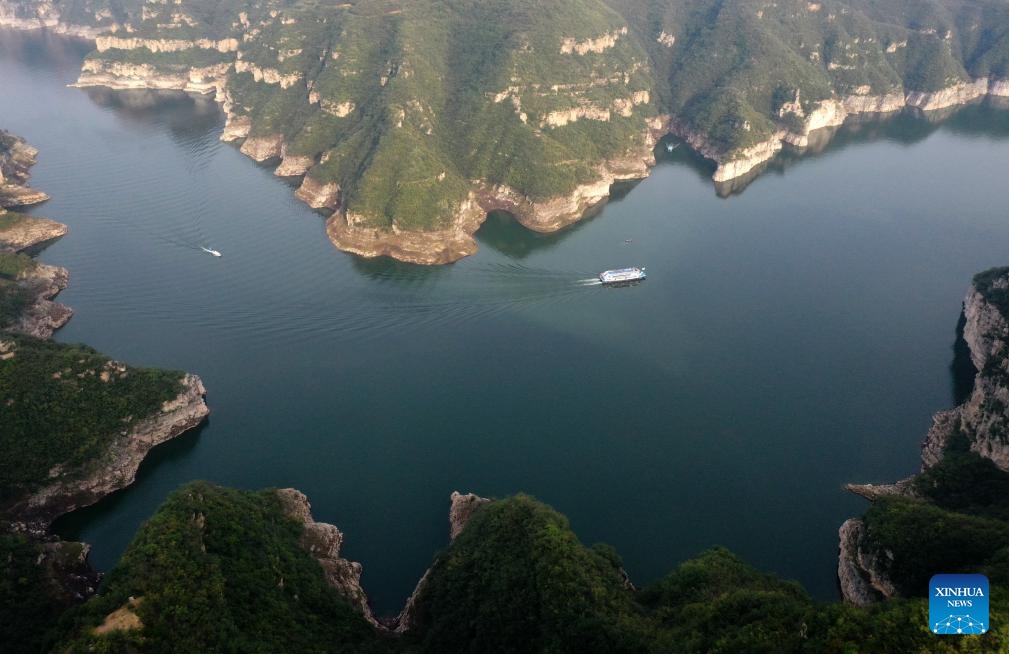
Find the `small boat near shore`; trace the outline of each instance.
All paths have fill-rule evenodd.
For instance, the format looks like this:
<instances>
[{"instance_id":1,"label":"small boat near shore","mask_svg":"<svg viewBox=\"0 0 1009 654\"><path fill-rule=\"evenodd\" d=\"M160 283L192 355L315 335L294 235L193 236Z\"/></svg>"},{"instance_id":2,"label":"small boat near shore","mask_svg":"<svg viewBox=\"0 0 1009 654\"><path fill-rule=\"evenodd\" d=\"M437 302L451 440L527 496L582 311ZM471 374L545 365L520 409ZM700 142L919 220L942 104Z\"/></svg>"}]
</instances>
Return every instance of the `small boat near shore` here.
<instances>
[{"instance_id":1,"label":"small boat near shore","mask_svg":"<svg viewBox=\"0 0 1009 654\"><path fill-rule=\"evenodd\" d=\"M599 273L598 278L602 284L617 284L644 280L646 277L646 272L644 267L631 267L627 268L609 270Z\"/></svg>"},{"instance_id":2,"label":"small boat near shore","mask_svg":"<svg viewBox=\"0 0 1009 654\"><path fill-rule=\"evenodd\" d=\"M200 246L200 249L205 252L215 257L221 257L222 255L219 251Z\"/></svg>"}]
</instances>

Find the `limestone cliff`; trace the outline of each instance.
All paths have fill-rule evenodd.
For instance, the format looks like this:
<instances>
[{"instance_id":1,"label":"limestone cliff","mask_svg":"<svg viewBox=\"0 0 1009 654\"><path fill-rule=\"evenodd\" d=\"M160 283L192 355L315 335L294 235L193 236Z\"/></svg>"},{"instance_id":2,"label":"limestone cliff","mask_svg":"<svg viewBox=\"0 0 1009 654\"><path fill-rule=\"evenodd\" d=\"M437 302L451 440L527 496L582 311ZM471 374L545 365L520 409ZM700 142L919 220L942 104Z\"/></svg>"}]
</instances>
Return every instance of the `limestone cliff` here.
<instances>
[{"instance_id":1,"label":"limestone cliff","mask_svg":"<svg viewBox=\"0 0 1009 654\"><path fill-rule=\"evenodd\" d=\"M967 438L970 449L991 460L1001 469L1009 471L1009 362L1009 324L1007 318L1009 291L1009 269L994 269L976 277L964 300L964 323L963 337L969 349L972 362L978 371L971 396L965 403L951 410L938 413L922 447L922 468L932 467L941 459L946 446L954 435L961 434Z\"/></svg>"},{"instance_id":2,"label":"limestone cliff","mask_svg":"<svg viewBox=\"0 0 1009 654\"><path fill-rule=\"evenodd\" d=\"M10 331L40 338L49 338L57 330L69 321L73 313L69 307L51 300L68 285L69 273L65 268L43 264L36 264L33 268L22 273L14 282L26 290L31 299L16 320L6 328Z\"/></svg>"},{"instance_id":3,"label":"limestone cliff","mask_svg":"<svg viewBox=\"0 0 1009 654\"><path fill-rule=\"evenodd\" d=\"M717 183L723 183L749 175L777 156L786 145L800 152L810 149L815 152L823 149L834 135L832 129L840 126L850 119L862 120L892 114L907 109L932 122L943 120L953 114L951 110L992 97L1004 97L1009 90L1009 80L983 78L967 82L959 82L933 92L895 91L880 95L861 93L820 101L808 112L803 112L801 116L790 112L782 113L799 118L799 129L783 127L774 132L769 139L745 148L722 153L709 143L706 134L691 131L681 125L671 131L684 139L693 149L718 164L712 179Z\"/></svg>"},{"instance_id":4,"label":"limestone cliff","mask_svg":"<svg viewBox=\"0 0 1009 654\"><path fill-rule=\"evenodd\" d=\"M278 490L277 495L287 515L303 524L303 530L300 542L301 547L315 558L323 568L327 582L359 610L366 620L374 626L379 627L371 611L366 594L360 584L362 565L339 557L344 534L331 524L315 522L311 515L311 507L305 495L296 489L289 488Z\"/></svg>"},{"instance_id":5,"label":"limestone cliff","mask_svg":"<svg viewBox=\"0 0 1009 654\"><path fill-rule=\"evenodd\" d=\"M81 601L95 592L99 575L87 565L88 545L55 540L47 532L54 519L76 508L90 504L132 483L142 460L153 447L201 423L208 413L200 378L187 374L182 380L180 394L164 403L151 415L123 418L119 434L115 434L103 452L83 463L65 464L75 458L63 445L54 446L67 431L37 429L30 431L31 443L10 443L4 447L35 447L47 453L44 461L62 461L25 485L8 487L0 514L0 529L21 531L38 553L35 564L50 587L45 594L62 606ZM54 221L0 211L0 253L5 259L9 270L18 270L16 277L3 279L0 291L16 299L14 314L4 316L5 330L46 339L70 319L71 309L51 299L67 286L69 275L66 269L39 263L18 252L42 245L67 233L66 226ZM41 352L57 348L63 357L72 346L43 346L28 339L8 338L0 339L0 365L17 366L24 350L34 356L33 370L43 369L44 382L37 379L28 388L23 379L27 369L8 377L6 410L18 414L14 398L21 397L30 411L45 411L46 402L52 402L46 389L32 394L47 383L58 384L74 383L62 376L72 374L61 362L50 378L43 361L54 361ZM0 130L0 174L9 185L23 188L38 152L20 139ZM108 360L99 368L80 372L103 384L130 374L124 365ZM81 347L78 364L98 354ZM14 425L25 419L14 415ZM5 450L0 454L8 458L12 454ZM21 464L24 459L12 457Z\"/></svg>"},{"instance_id":6,"label":"limestone cliff","mask_svg":"<svg viewBox=\"0 0 1009 654\"><path fill-rule=\"evenodd\" d=\"M47 219L13 214L0 211L0 252L5 251L20 252L31 249L66 235L68 229L66 225Z\"/></svg>"},{"instance_id":7,"label":"limestone cliff","mask_svg":"<svg viewBox=\"0 0 1009 654\"><path fill-rule=\"evenodd\" d=\"M38 153L37 149L27 144L24 140L0 129L0 214L3 208L36 204L47 200L48 196L44 193L28 188L27 183L30 169L36 162Z\"/></svg>"},{"instance_id":8,"label":"limestone cliff","mask_svg":"<svg viewBox=\"0 0 1009 654\"><path fill-rule=\"evenodd\" d=\"M856 606L867 606L882 599L887 599L894 596L896 592L892 583L886 576L880 573L876 558L881 555L864 546L865 524L859 519L848 519L839 529L840 548L838 564L838 578L844 600Z\"/></svg>"},{"instance_id":9,"label":"limestone cliff","mask_svg":"<svg viewBox=\"0 0 1009 654\"><path fill-rule=\"evenodd\" d=\"M991 269L974 277L963 304L963 337L977 372L972 393L966 402L952 409L938 412L921 447L922 471L927 470L940 463L953 437L963 437L971 451L991 460L1001 469L1009 472L1009 319L1009 268ZM892 555L866 545L864 524L859 520L853 519L844 523L839 532L840 544L838 575L844 599L854 604L863 605L894 594L893 584L887 580L879 558ZM846 489L872 501L891 496L915 497L913 484L915 477L890 484L848 484Z\"/></svg>"}]
</instances>

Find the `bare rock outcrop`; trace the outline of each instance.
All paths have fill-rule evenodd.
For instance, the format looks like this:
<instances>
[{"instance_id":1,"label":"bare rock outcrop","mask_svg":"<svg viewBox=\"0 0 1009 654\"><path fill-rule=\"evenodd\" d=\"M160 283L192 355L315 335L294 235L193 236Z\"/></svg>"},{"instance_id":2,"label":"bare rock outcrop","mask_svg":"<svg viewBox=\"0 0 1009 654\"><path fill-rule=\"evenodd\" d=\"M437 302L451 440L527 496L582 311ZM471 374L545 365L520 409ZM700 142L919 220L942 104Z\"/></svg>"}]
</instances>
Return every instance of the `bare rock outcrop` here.
<instances>
[{"instance_id":1,"label":"bare rock outcrop","mask_svg":"<svg viewBox=\"0 0 1009 654\"><path fill-rule=\"evenodd\" d=\"M838 577L843 597L849 603L862 607L867 606L877 601L895 596L896 591L893 585L885 575L881 574L877 554L864 550L865 525L860 519L848 519L839 529L840 549L838 563Z\"/></svg>"},{"instance_id":2,"label":"bare rock outcrop","mask_svg":"<svg viewBox=\"0 0 1009 654\"><path fill-rule=\"evenodd\" d=\"M729 153L720 152L709 144L707 136L675 125L672 131L686 141L695 151L716 162L717 167L712 179L717 183L723 183L749 175L777 156L784 143L803 151L811 147L818 133L841 125L850 118L879 116L894 113L908 108L934 123L943 120L960 107L977 102L987 97L1004 97L1009 95L1009 80L982 78L974 80L959 82L933 92L904 91L898 90L876 95L870 94L868 86L844 97L826 99L819 102L808 111L803 111L798 99L793 103L787 103L783 109L802 120L802 128L797 131L781 128L766 140ZM813 150L822 149L833 134L818 140Z\"/></svg>"},{"instance_id":3,"label":"bare rock outcrop","mask_svg":"<svg viewBox=\"0 0 1009 654\"><path fill-rule=\"evenodd\" d=\"M454 541L457 536L461 533L476 511L482 506L491 502L492 500L478 496L473 493L463 494L457 491L453 491L450 497L451 504L449 513L450 531L450 539Z\"/></svg>"},{"instance_id":4,"label":"bare rock outcrop","mask_svg":"<svg viewBox=\"0 0 1009 654\"><path fill-rule=\"evenodd\" d=\"M300 542L301 547L320 563L323 569L327 583L334 588L354 606L358 609L368 622L378 628L382 628L372 614L366 595L360 583L362 568L360 563L348 561L339 556L344 534L332 524L315 522L311 515L311 507L306 496L295 488L279 489L277 494L286 515L304 524Z\"/></svg>"},{"instance_id":5,"label":"bare rock outcrop","mask_svg":"<svg viewBox=\"0 0 1009 654\"><path fill-rule=\"evenodd\" d=\"M30 169L37 161L38 150L30 145L23 139L0 129L0 208L33 205L49 199L45 193L30 188L26 185L30 175Z\"/></svg>"},{"instance_id":6,"label":"bare rock outcrop","mask_svg":"<svg viewBox=\"0 0 1009 654\"><path fill-rule=\"evenodd\" d=\"M284 157L284 140L282 134L267 134L269 135L253 136L247 137L240 149L241 152L258 162L263 162L272 159Z\"/></svg>"},{"instance_id":7,"label":"bare rock outcrop","mask_svg":"<svg viewBox=\"0 0 1009 654\"><path fill-rule=\"evenodd\" d=\"M992 299L991 295L1009 297L1009 268L984 274L983 288L979 288L979 276L969 290L963 303L964 321L963 337L968 347L973 365L978 370L971 395L964 404L937 414L922 446L922 465L925 470L939 462L950 439L959 434L966 436L971 450L991 460L1001 469L1009 471L1009 363L1009 324L1003 311L1005 307Z\"/></svg>"},{"instance_id":8,"label":"bare rock outcrop","mask_svg":"<svg viewBox=\"0 0 1009 654\"><path fill-rule=\"evenodd\" d=\"M5 250L19 252L51 241L66 235L68 229L66 225L49 219L24 216L6 227L0 221L0 252ZM0 210L0 216L5 215Z\"/></svg>"},{"instance_id":9,"label":"bare rock outcrop","mask_svg":"<svg viewBox=\"0 0 1009 654\"><path fill-rule=\"evenodd\" d=\"M326 222L327 235L337 248L365 257L390 256L402 261L427 265L449 263L477 252L477 244L472 236L487 216L472 194L459 207L450 226L444 229L431 231L413 231L380 228L367 226L364 217L350 212L336 212Z\"/></svg>"},{"instance_id":10,"label":"bare rock outcrop","mask_svg":"<svg viewBox=\"0 0 1009 654\"><path fill-rule=\"evenodd\" d=\"M335 211L339 208L341 188L336 182L321 182L307 174L303 179L301 184L295 193L296 197L315 209L327 208Z\"/></svg>"},{"instance_id":11,"label":"bare rock outcrop","mask_svg":"<svg viewBox=\"0 0 1009 654\"><path fill-rule=\"evenodd\" d=\"M57 330L69 321L73 313L69 307L51 300L66 287L69 281L69 273L65 268L36 263L33 269L22 274L15 282L27 290L32 299L14 322L6 327L10 331L40 338L49 338Z\"/></svg>"},{"instance_id":12,"label":"bare rock outcrop","mask_svg":"<svg viewBox=\"0 0 1009 654\"><path fill-rule=\"evenodd\" d=\"M952 438L959 436L965 438L971 450L989 459L1002 470L1009 471L1009 346L1009 326L1004 311L1009 300L1009 267L989 271L976 276L964 300L964 321L963 336L977 372L972 393L966 402L954 408L936 413L921 447L922 471L939 464ZM893 556L886 552L877 552L863 546L864 524L857 520L849 520L841 527L838 574L844 599L860 606L894 594L893 585L885 578L881 557ZM912 477L892 484L848 484L846 489L872 501L891 496L914 496Z\"/></svg>"}]
</instances>

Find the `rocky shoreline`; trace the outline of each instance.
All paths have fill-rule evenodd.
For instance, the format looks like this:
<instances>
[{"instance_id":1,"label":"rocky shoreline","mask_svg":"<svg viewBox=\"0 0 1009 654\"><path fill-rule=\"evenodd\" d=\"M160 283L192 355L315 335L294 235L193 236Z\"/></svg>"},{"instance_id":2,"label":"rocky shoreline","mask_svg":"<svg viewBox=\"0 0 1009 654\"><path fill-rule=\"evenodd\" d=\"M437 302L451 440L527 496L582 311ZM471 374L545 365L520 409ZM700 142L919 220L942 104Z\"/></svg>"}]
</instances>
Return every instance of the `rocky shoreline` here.
<instances>
[{"instance_id":1,"label":"rocky shoreline","mask_svg":"<svg viewBox=\"0 0 1009 654\"><path fill-rule=\"evenodd\" d=\"M25 496L6 499L2 514L3 528L26 534L37 543L41 553L36 565L45 567L56 593L69 603L83 600L95 591L99 575L87 565L88 544L59 541L48 532L55 519L78 508L92 504L132 483L141 463L151 449L199 425L210 412L204 400L206 391L199 377L191 374L183 376L180 394L163 404L155 414L140 419L117 435L106 451L83 468L64 469L59 465L49 471L49 478L43 487ZM47 340L72 317L72 309L52 300L69 282L69 273L65 268L33 262L13 281L23 289L27 289L30 300L6 331ZM8 213L0 209L0 252L20 253L36 249L68 233L66 225L47 219ZM30 167L35 164L38 151L17 137L0 131L0 141L5 147L0 156L0 179L6 181L4 197L48 197L26 187ZM18 342L0 340L0 363L18 356ZM114 374L125 374L126 366L110 360L101 372L103 381Z\"/></svg>"},{"instance_id":2,"label":"rocky shoreline","mask_svg":"<svg viewBox=\"0 0 1009 654\"><path fill-rule=\"evenodd\" d=\"M136 423L131 429L125 430L115 439L106 452L85 471L53 469L50 473L50 483L12 506L7 512L19 525L20 530L39 536L45 535L54 520L79 508L91 505L107 496L132 484L140 465L151 449L199 425L210 412L204 400L206 391L199 376L187 374L181 382L182 390L178 396L162 404L159 412Z\"/></svg>"},{"instance_id":3,"label":"rocky shoreline","mask_svg":"<svg viewBox=\"0 0 1009 654\"><path fill-rule=\"evenodd\" d=\"M571 193L537 202L508 187L474 180L470 196L459 206L449 228L424 232L362 227L360 217L340 206L340 188L334 183L315 180L308 171L316 163L312 157L289 154L281 134L249 136L253 126L249 118L232 112L226 86L227 64L168 74L146 66L87 61L76 86L104 86L114 89L146 88L204 94L213 93L227 119L222 141L240 141L240 151L260 163L279 159L275 175L303 178L295 196L313 208L333 210L327 221L327 235L338 249L365 257L388 256L402 261L430 265L451 263L478 251L473 235L491 210L507 211L525 228L544 233L555 232L581 220L608 200L613 183L646 178L655 162L653 148L658 139L671 135L683 140L691 149L717 164L712 179L720 193L737 191L758 176L766 165L787 147L797 151L820 150L828 144L837 128L850 119L874 119L906 110L939 120L947 116L937 114L991 97L1009 98L1009 80L984 79L960 83L933 93L901 92L879 95L853 95L840 99L823 101L804 118L802 132L780 130L768 140L737 152L721 153L710 144L705 135L690 131L681 123L667 116L654 119L641 152L596 166L597 180L576 187Z\"/></svg>"},{"instance_id":4,"label":"rocky shoreline","mask_svg":"<svg viewBox=\"0 0 1009 654\"><path fill-rule=\"evenodd\" d=\"M41 203L48 199L47 194L28 187L26 182L30 176L30 169L37 161L38 150L21 138L0 129L0 210L12 207L26 206Z\"/></svg>"},{"instance_id":5,"label":"rocky shoreline","mask_svg":"<svg viewBox=\"0 0 1009 654\"><path fill-rule=\"evenodd\" d=\"M347 98L327 98L303 69L283 63L304 51L296 48L259 60L253 43L278 12L258 23L244 11L236 16L230 31L201 33L187 29L200 22L183 12L165 15L164 33L147 31L130 13L105 10L73 18L89 25L74 25L61 15L56 3L31 4L6 0L0 1L0 25L18 29L44 29L91 38L97 53L83 62L76 86L118 89L171 90L214 97L227 119L221 140L238 142L239 150L254 160L274 164L277 176L303 178L295 195L313 208L329 212L326 231L336 248L365 257L387 256L419 264L445 264L473 254L477 248L473 235L482 222L475 212L506 211L529 230L555 232L585 217L606 202L614 182L645 178L654 164L653 146L658 139L674 135L716 165L712 178L719 196L739 191L785 148L802 153L824 148L840 125L852 119L871 119L909 110L938 121L957 108L987 98L1009 99L1009 80L996 77L960 80L932 92L874 88L869 84L839 88L832 97L814 102L800 100L800 91L768 116L773 134L746 147L726 152L706 133L697 132L678 116L638 116L647 127L643 147L617 160L597 163L591 178L567 193L546 199L532 199L515 189L472 178L467 195L454 198L440 228L424 232L378 223L373 215L366 220L352 207L343 206L341 188L320 169L327 156L295 144L298 138L252 122L250 106L234 104L227 86L234 72L247 73L255 83L286 91L305 91L305 102L340 120L361 109ZM563 126L578 120L606 120L636 116L634 106L649 105L657 90L637 90L603 108L584 103L574 108L545 113L538 122L540 129ZM496 105L510 99L521 122L529 122L518 95L520 84L487 97ZM569 38L561 42L561 55L585 56L577 41ZM615 42L604 34L598 53L614 47ZM659 43L671 48L677 40L663 31ZM890 43L885 52L891 54L908 45L906 41ZM750 121L738 121L733 130L751 130ZM378 80L383 87L395 72L392 68ZM131 55L138 50L151 53L152 59ZM165 53L183 53L176 59L164 60ZM555 93L577 85L551 86ZM160 10L144 10L143 16L160 15ZM812 2L807 10L814 15L820 8ZM284 24L297 24L298 18L290 16ZM632 38L624 26L621 39ZM592 79L588 85L602 84L606 80ZM831 71L841 64L829 61Z\"/></svg>"},{"instance_id":6,"label":"rocky shoreline","mask_svg":"<svg viewBox=\"0 0 1009 654\"><path fill-rule=\"evenodd\" d=\"M717 165L712 178L716 184L726 184L763 171L761 167L773 160L786 146L801 153L814 144L816 150L824 148L833 135L832 129L839 127L850 119L876 119L909 109L917 115L938 122L952 114L947 112L991 98L1001 99L1009 97L1009 79L983 78L970 81L960 82L934 92L894 91L883 95L855 94L837 99L830 99L819 102L815 108L802 116L803 126L801 131L779 130L767 140L741 150L727 153L720 152L710 144L706 135L691 131L681 123L671 121L669 131L686 142L694 150Z\"/></svg>"},{"instance_id":7,"label":"rocky shoreline","mask_svg":"<svg viewBox=\"0 0 1009 654\"><path fill-rule=\"evenodd\" d=\"M115 90L174 90L197 94L213 94L225 114L226 122L221 141L240 142L239 151L260 163L279 160L274 173L284 177L303 177L295 196L313 208L332 210L326 224L327 235L338 249L367 258L387 256L406 262L428 265L447 264L473 254L479 249L473 236L490 211L503 210L513 215L519 223L531 230L546 233L557 231L580 220L608 200L613 183L646 178L655 162L653 150L656 140L654 129L646 134L641 152L602 163L596 167L597 180L577 186L571 193L538 202L507 186L488 184L478 179L472 182L473 189L456 211L448 228L423 232L365 227L363 218L341 206L341 193L338 184L315 180L308 171L316 162L309 156L288 154L283 136L279 134L250 135L253 126L249 117L235 114L227 90L227 74L230 64L166 73L148 65L86 60L75 87L101 86Z\"/></svg>"},{"instance_id":8,"label":"rocky shoreline","mask_svg":"<svg viewBox=\"0 0 1009 654\"><path fill-rule=\"evenodd\" d=\"M872 119L906 110L941 119L940 113L987 98L1009 98L1009 80L983 79L961 82L931 93L896 91L875 95L865 86L849 96L821 101L805 112L797 99L789 106L803 122L801 130L780 129L768 139L741 150L725 153L713 146L706 135L692 131L680 121L666 115L651 120L642 151L597 165L595 179L563 195L546 200L533 200L512 188L473 180L470 194L460 203L446 228L424 232L389 228L366 227L362 217L342 206L340 186L313 178L310 169L317 163L312 156L289 153L282 134L254 134L251 118L236 112L227 90L227 76L240 60L245 67L253 65L239 58L239 43L231 39L219 41L186 41L175 39L140 39L117 35L94 35L98 52L143 47L160 53L191 49L236 55L236 61L167 70L150 65L90 58L84 62L76 87L171 90L203 95L213 94L227 120L221 140L239 142L240 151L258 162L278 161L274 171L278 176L303 178L295 196L313 208L332 212L326 223L327 236L338 249L365 257L387 256L407 262L430 265L451 263L478 251L473 235L491 210L507 211L526 228L544 233L560 230L590 214L608 199L614 182L646 178L654 162L654 142L670 134L680 138L699 154L717 164L712 178L720 195L738 191L761 173L764 167L786 147L800 152L824 148L837 128L849 119ZM284 86L284 79L267 76L272 71L259 71L263 80ZM25 29L24 23L7 25Z\"/></svg>"},{"instance_id":9,"label":"rocky shoreline","mask_svg":"<svg viewBox=\"0 0 1009 654\"><path fill-rule=\"evenodd\" d=\"M940 463L950 440L957 436L966 437L971 451L991 460L1002 471L1009 471L1009 441L1004 437L1009 431L1009 417L1005 409L1009 404L1009 324L1001 308L986 298L986 293L1009 293L1009 269L999 269L983 275L994 274L987 289L979 288L977 277L967 292L963 305L964 326L963 334L973 365L977 371L973 391L966 402L952 409L937 412L921 447L922 473ZM894 588L879 564L879 556L888 554L872 551L865 543L865 526L862 520L854 518L845 522L839 530L838 576L843 597L848 602L860 606L894 596ZM913 476L890 484L847 484L845 489L872 501L891 496L915 497Z\"/></svg>"},{"instance_id":10,"label":"rocky shoreline","mask_svg":"<svg viewBox=\"0 0 1009 654\"><path fill-rule=\"evenodd\" d=\"M8 327L9 331L44 339L51 338L54 332L65 325L73 315L72 309L60 303L53 301L53 298L67 286L69 281L69 273L65 268L37 263L34 269L22 275L16 282L29 290L32 300L13 324Z\"/></svg>"},{"instance_id":11,"label":"rocky shoreline","mask_svg":"<svg viewBox=\"0 0 1009 654\"><path fill-rule=\"evenodd\" d=\"M66 225L49 219L32 216L17 215L17 220L5 227L1 218L0 221L0 251L24 252L46 244L68 234L68 229ZM13 216L10 212L5 213L0 210L0 218Z\"/></svg>"}]
</instances>

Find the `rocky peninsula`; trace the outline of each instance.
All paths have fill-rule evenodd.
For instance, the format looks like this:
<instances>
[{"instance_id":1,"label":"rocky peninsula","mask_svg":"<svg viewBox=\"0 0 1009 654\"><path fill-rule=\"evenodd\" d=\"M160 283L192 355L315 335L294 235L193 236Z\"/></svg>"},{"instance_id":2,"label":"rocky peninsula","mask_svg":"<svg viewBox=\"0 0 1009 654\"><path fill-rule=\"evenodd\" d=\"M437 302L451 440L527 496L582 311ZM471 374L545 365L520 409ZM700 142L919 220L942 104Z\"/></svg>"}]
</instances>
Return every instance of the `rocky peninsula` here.
<instances>
[{"instance_id":1,"label":"rocky peninsula","mask_svg":"<svg viewBox=\"0 0 1009 654\"><path fill-rule=\"evenodd\" d=\"M65 1L0 0L0 24L22 29L59 24L66 31L94 34L96 49L83 64L78 86L168 89L215 96L227 119L222 139L236 142L245 155L274 167L277 175L301 179L296 196L328 214L327 235L338 248L367 257L386 256L423 264L449 263L477 251L473 235L491 210L507 211L529 229L546 232L562 229L605 203L614 182L647 177L657 140L674 136L714 163L713 179L720 194L738 190L785 148L800 152L824 147L839 124L909 111L936 121L964 104L1009 97L1009 57L998 34L970 35L968 9L946 1L927 8L912 21L893 3L843 3L828 11L820 3L788 2L762 7L705 0L695 13L681 14L672 0L577 0L538 8L462 3L443 13L427 1L401 7L237 2L225 10L226 19L208 21L194 0L170 4L97 1L87 12L73 11ZM1009 23L1009 8L989 1L987 23ZM746 56L753 43L765 49L759 58ZM487 30L479 39L454 37Z\"/></svg>"}]
</instances>

